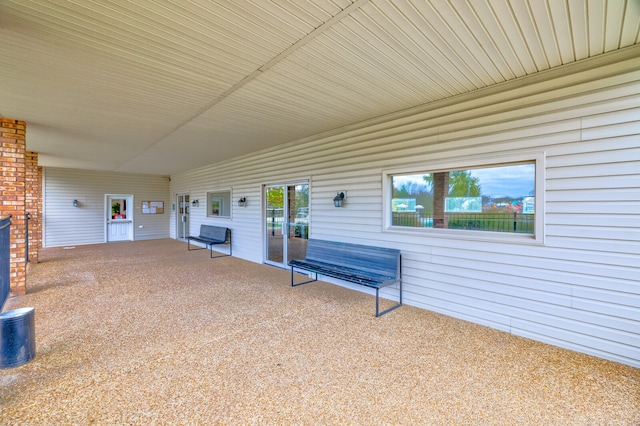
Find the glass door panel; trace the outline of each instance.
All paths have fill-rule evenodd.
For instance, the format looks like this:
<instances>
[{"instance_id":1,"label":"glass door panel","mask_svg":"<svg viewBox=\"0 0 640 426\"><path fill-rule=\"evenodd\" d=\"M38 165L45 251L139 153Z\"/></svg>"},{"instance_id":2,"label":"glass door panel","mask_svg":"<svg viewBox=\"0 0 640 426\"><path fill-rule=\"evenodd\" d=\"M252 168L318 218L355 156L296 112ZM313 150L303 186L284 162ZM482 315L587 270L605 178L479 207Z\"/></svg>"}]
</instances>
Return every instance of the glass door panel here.
<instances>
[{"instance_id":1,"label":"glass door panel","mask_svg":"<svg viewBox=\"0 0 640 426\"><path fill-rule=\"evenodd\" d=\"M189 210L190 202L188 194L177 194L177 204L178 208L176 213L177 239L181 240L185 240L189 235Z\"/></svg>"},{"instance_id":2,"label":"glass door panel","mask_svg":"<svg viewBox=\"0 0 640 426\"><path fill-rule=\"evenodd\" d=\"M287 186L289 206L288 211L289 215L288 219L289 227L285 256L287 262L293 259L303 259L306 254L307 241L309 236L309 183L299 184Z\"/></svg>"},{"instance_id":3,"label":"glass door panel","mask_svg":"<svg viewBox=\"0 0 640 426\"><path fill-rule=\"evenodd\" d=\"M306 251L306 245L309 234L309 186L307 182L300 183L282 184L266 186L265 191L265 204L266 256L266 263L286 267L289 260L296 258L304 258Z\"/></svg>"},{"instance_id":4,"label":"glass door panel","mask_svg":"<svg viewBox=\"0 0 640 426\"><path fill-rule=\"evenodd\" d=\"M284 196L284 186L268 186L265 192L265 203L266 209L265 213L266 221L266 259L268 263L283 264L283 248L284 222L284 207L285 203Z\"/></svg>"}]
</instances>

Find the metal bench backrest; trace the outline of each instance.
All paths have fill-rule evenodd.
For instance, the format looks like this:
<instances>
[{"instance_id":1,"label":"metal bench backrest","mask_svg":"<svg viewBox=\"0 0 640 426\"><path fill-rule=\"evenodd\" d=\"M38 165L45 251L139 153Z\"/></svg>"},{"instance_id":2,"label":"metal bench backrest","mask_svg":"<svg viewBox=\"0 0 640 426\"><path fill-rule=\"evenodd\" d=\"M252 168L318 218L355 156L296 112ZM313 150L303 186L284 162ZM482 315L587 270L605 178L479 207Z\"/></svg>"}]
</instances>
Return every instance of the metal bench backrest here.
<instances>
[{"instance_id":1,"label":"metal bench backrest","mask_svg":"<svg viewBox=\"0 0 640 426\"><path fill-rule=\"evenodd\" d=\"M370 273L396 279L400 279L400 250L388 248L378 247L347 243L313 239L309 239L307 247L306 260L329 263L338 266L357 269L370 272Z\"/></svg>"},{"instance_id":2,"label":"metal bench backrest","mask_svg":"<svg viewBox=\"0 0 640 426\"><path fill-rule=\"evenodd\" d=\"M200 233L199 237L204 238L210 239L223 242L227 240L228 228L209 225L201 225L200 229Z\"/></svg>"}]
</instances>

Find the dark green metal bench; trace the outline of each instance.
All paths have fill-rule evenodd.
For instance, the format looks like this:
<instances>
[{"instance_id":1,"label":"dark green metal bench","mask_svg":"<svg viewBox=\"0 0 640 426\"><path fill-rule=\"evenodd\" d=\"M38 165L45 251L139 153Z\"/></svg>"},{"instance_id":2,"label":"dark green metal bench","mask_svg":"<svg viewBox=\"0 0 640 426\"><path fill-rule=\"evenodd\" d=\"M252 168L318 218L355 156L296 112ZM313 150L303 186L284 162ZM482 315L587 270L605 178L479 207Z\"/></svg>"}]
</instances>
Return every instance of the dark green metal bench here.
<instances>
[{"instance_id":1,"label":"dark green metal bench","mask_svg":"<svg viewBox=\"0 0 640 426\"><path fill-rule=\"evenodd\" d=\"M313 239L309 239L305 259L294 259L288 263L291 268L291 283L292 287L316 281L319 275L335 278L376 289L376 318L397 308L402 305L401 256L400 251L396 249L385 248L355 244ZM379 310L379 290L384 287L399 284L399 303L381 312ZM294 283L294 269L304 270L315 274L315 278L307 281Z\"/></svg>"},{"instance_id":2,"label":"dark green metal bench","mask_svg":"<svg viewBox=\"0 0 640 426\"><path fill-rule=\"evenodd\" d=\"M202 224L200 228L200 234L197 236L191 236L187 237L188 247L188 251L209 248L211 258L230 256L232 255L231 230L229 228ZM224 254L213 256L213 252L212 248L214 245L227 244L229 245L229 254ZM191 241L200 243L205 245L205 248L200 247L192 249Z\"/></svg>"}]
</instances>

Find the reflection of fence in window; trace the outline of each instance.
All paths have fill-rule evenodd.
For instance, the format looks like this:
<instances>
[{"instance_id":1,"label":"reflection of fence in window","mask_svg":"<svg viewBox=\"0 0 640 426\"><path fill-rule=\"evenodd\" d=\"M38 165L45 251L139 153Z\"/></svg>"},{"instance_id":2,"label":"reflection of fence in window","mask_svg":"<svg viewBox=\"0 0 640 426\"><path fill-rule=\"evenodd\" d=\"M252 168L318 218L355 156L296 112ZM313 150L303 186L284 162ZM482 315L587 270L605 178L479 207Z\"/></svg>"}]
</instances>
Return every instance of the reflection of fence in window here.
<instances>
[{"instance_id":1,"label":"reflection of fence in window","mask_svg":"<svg viewBox=\"0 0 640 426\"><path fill-rule=\"evenodd\" d=\"M283 222L284 222L284 208L267 208L266 215L267 222L267 226L272 235L275 235L276 230L280 230Z\"/></svg>"},{"instance_id":2,"label":"reflection of fence in window","mask_svg":"<svg viewBox=\"0 0 640 426\"><path fill-rule=\"evenodd\" d=\"M266 215L269 222L280 223L284 222L284 209L280 208L268 208L267 211L267 215Z\"/></svg>"},{"instance_id":3,"label":"reflection of fence in window","mask_svg":"<svg viewBox=\"0 0 640 426\"><path fill-rule=\"evenodd\" d=\"M448 227L448 229L460 229L486 231L525 233L534 234L534 214L506 213L449 213L446 215ZM429 215L407 212L393 212L392 225L396 226L419 227L424 227L428 228L433 227L433 217Z\"/></svg>"},{"instance_id":4,"label":"reflection of fence in window","mask_svg":"<svg viewBox=\"0 0 640 426\"><path fill-rule=\"evenodd\" d=\"M393 212L393 225L396 226L421 227L433 227L433 219L431 216L422 214L422 215L415 212Z\"/></svg>"},{"instance_id":5,"label":"reflection of fence in window","mask_svg":"<svg viewBox=\"0 0 640 426\"><path fill-rule=\"evenodd\" d=\"M534 234L534 214L505 213L482 213L478 214L448 214L448 229L462 229L486 231L526 233Z\"/></svg>"}]
</instances>

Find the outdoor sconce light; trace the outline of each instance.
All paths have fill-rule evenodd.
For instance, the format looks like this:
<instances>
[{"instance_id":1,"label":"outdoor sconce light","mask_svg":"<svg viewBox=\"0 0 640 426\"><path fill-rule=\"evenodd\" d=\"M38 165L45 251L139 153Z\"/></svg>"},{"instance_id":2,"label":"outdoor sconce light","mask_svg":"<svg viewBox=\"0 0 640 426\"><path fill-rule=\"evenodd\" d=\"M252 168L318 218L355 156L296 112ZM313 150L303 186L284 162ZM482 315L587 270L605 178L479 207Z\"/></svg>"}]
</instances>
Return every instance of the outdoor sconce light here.
<instances>
[{"instance_id":1,"label":"outdoor sconce light","mask_svg":"<svg viewBox=\"0 0 640 426\"><path fill-rule=\"evenodd\" d=\"M74 199L72 203L73 207L78 207L79 204L77 199Z\"/></svg>"},{"instance_id":2,"label":"outdoor sconce light","mask_svg":"<svg viewBox=\"0 0 640 426\"><path fill-rule=\"evenodd\" d=\"M333 199L335 207L342 207L343 205L343 201L345 197L345 196L344 192L338 192L334 199Z\"/></svg>"},{"instance_id":3,"label":"outdoor sconce light","mask_svg":"<svg viewBox=\"0 0 640 426\"><path fill-rule=\"evenodd\" d=\"M246 207L247 203L247 201L246 197L241 197L238 201L238 206L241 207Z\"/></svg>"},{"instance_id":4,"label":"outdoor sconce light","mask_svg":"<svg viewBox=\"0 0 640 426\"><path fill-rule=\"evenodd\" d=\"M197 200L193 200L192 203L192 207L199 207L199 200L195 199Z\"/></svg>"}]
</instances>

